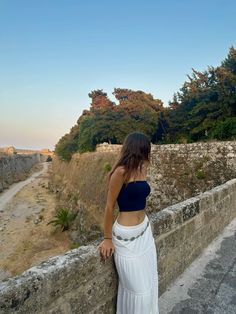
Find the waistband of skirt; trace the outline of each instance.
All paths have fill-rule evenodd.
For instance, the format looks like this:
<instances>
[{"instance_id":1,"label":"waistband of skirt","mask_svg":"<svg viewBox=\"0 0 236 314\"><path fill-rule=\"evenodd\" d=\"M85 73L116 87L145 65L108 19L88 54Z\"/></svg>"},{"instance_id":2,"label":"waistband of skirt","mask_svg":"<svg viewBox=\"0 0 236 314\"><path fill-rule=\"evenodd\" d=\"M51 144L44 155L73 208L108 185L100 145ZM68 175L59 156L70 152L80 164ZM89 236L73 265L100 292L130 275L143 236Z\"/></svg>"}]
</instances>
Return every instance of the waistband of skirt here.
<instances>
[{"instance_id":1,"label":"waistband of skirt","mask_svg":"<svg viewBox=\"0 0 236 314\"><path fill-rule=\"evenodd\" d=\"M123 225L118 223L117 219L115 220L114 225L120 229L129 230L138 230L139 228L144 226L148 220L149 219L146 213L145 216L142 222L136 225L133 225L129 226Z\"/></svg>"}]
</instances>

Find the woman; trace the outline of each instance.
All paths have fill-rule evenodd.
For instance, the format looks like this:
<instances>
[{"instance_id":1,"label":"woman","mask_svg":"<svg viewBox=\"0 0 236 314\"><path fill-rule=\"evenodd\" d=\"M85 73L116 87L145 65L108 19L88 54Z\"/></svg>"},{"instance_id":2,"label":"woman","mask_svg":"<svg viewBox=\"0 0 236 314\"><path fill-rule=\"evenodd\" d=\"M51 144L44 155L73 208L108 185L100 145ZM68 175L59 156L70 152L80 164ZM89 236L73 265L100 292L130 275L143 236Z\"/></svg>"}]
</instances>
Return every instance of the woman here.
<instances>
[{"instance_id":1,"label":"woman","mask_svg":"<svg viewBox=\"0 0 236 314\"><path fill-rule=\"evenodd\" d=\"M104 219L104 240L99 244L98 248L102 257L105 260L114 254L114 259L119 278L116 314L159 314L158 303L158 287L157 256L155 243L149 219L145 212L146 198L150 193L151 189L146 180L147 170L150 160L151 143L145 134L141 132L133 132L127 135L122 146L120 156L110 172L108 178L108 186L107 201ZM113 210L117 201L119 208L119 213L113 225Z\"/></svg>"}]
</instances>

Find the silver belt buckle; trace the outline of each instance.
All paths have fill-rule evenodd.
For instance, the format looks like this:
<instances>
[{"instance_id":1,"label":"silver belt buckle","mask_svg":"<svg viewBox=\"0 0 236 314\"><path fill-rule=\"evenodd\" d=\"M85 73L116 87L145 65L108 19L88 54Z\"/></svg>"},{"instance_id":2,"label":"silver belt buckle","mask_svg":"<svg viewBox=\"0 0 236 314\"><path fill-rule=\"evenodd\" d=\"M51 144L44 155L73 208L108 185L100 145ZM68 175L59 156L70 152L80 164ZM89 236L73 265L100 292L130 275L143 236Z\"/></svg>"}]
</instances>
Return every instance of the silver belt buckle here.
<instances>
[{"instance_id":1,"label":"silver belt buckle","mask_svg":"<svg viewBox=\"0 0 236 314\"><path fill-rule=\"evenodd\" d=\"M115 237L120 240L128 241L132 241L139 237L140 235L141 237L146 230L149 224L149 220L148 219L147 224L145 228L140 234L135 237L127 238L122 238L121 236L117 235L116 235L114 231L112 232Z\"/></svg>"}]
</instances>

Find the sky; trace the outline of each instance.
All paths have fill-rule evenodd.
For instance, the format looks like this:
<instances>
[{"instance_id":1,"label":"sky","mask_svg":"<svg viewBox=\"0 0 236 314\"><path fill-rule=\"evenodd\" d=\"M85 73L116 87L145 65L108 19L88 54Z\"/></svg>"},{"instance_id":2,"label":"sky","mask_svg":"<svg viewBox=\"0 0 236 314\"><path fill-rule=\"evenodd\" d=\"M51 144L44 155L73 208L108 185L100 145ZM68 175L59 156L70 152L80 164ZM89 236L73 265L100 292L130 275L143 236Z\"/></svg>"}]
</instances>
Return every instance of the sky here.
<instances>
[{"instance_id":1,"label":"sky","mask_svg":"<svg viewBox=\"0 0 236 314\"><path fill-rule=\"evenodd\" d=\"M226 58L230 46L236 47L236 1L232 0L121 0L117 1L105 0L0 0L0 147L13 145L17 148L35 149L48 148L54 151L55 145L64 134L70 132L84 109L89 110L91 101L87 94L94 89L103 89L112 101L116 101L112 93L115 87L142 90L162 100L167 107L175 91L179 90L193 68L197 70L206 70L208 65L217 66Z\"/></svg>"}]
</instances>

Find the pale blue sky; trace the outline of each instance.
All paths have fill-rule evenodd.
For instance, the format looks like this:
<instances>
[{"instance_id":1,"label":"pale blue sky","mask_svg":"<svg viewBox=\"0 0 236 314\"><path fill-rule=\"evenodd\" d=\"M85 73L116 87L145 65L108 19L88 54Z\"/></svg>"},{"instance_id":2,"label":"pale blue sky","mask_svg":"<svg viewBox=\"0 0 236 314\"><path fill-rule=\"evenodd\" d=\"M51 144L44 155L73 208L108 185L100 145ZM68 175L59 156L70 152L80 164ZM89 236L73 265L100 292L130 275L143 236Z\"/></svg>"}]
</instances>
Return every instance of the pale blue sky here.
<instances>
[{"instance_id":1,"label":"pale blue sky","mask_svg":"<svg viewBox=\"0 0 236 314\"><path fill-rule=\"evenodd\" d=\"M174 92L178 90L191 72L192 67L202 71L209 65L217 66L226 57L229 47L236 44L236 2L232 0L144 0L121 0L117 1L105 0L0 0L0 105L1 109L0 124L0 146L13 145L18 148L29 148L36 149L46 147L52 149L61 136L69 132L84 109L89 109L90 101L88 94L92 89L103 89L114 100L112 93L114 87L139 89L152 94L156 98L162 99L166 107Z\"/></svg>"}]
</instances>

